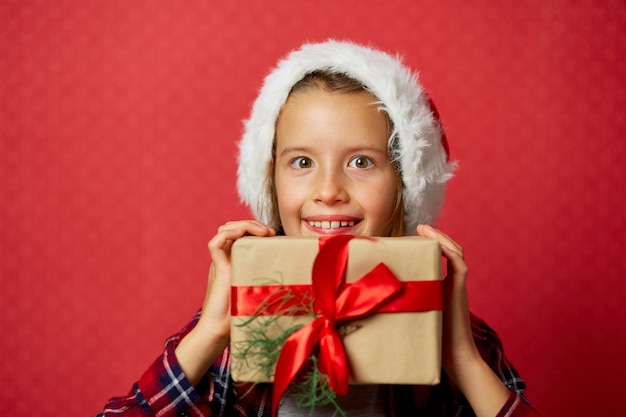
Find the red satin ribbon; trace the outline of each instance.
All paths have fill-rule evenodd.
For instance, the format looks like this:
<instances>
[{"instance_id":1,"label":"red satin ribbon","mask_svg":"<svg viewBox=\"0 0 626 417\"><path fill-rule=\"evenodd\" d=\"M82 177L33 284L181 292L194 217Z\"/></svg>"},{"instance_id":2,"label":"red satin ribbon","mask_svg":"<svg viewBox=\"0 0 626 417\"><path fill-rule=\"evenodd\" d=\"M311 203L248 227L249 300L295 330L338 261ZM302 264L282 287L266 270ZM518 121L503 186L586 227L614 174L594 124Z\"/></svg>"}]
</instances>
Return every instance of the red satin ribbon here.
<instances>
[{"instance_id":1,"label":"red satin ribbon","mask_svg":"<svg viewBox=\"0 0 626 417\"><path fill-rule=\"evenodd\" d=\"M276 364L272 408L272 415L276 416L280 400L290 384L315 348L319 344L318 363L321 372L328 376L330 388L339 395L345 395L348 391L348 364L344 348L336 324L343 321L352 320L370 313L396 295L402 292L403 285L384 264L380 264L367 274L351 285L344 285L344 277L348 255L348 242L354 237L346 235L319 238L320 250L313 265L312 276L312 288L315 299L315 307L320 316L290 336L283 347Z\"/></svg>"},{"instance_id":2,"label":"red satin ribbon","mask_svg":"<svg viewBox=\"0 0 626 417\"><path fill-rule=\"evenodd\" d=\"M312 297L312 287L309 283L302 285L274 285L252 286L233 286L231 290L231 316L239 316L304 315L310 312L298 307L309 304ZM380 314L406 312L442 311L442 280L426 280L424 281L403 281L401 290L370 311L371 314ZM344 282L343 287L347 289L354 284ZM260 305L263 309L259 310Z\"/></svg>"}]
</instances>

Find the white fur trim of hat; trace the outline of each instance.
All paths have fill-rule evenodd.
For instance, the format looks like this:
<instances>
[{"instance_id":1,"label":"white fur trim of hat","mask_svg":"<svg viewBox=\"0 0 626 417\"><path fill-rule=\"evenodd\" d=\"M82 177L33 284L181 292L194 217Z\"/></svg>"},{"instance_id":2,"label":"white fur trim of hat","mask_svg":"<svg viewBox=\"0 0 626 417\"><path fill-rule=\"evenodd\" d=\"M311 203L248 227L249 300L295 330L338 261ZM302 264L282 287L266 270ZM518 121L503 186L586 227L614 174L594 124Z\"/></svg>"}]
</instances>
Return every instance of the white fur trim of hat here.
<instances>
[{"instance_id":1,"label":"white fur trim of hat","mask_svg":"<svg viewBox=\"0 0 626 417\"><path fill-rule=\"evenodd\" d=\"M381 108L387 113L393 123L394 129L390 137L389 144L391 158L399 164L403 186L404 215L406 235L416 235L415 227L419 224L430 224L436 219L443 202L446 181L451 178L456 163L450 163L442 141L443 130L426 93L419 83L416 75L403 65L401 58L392 56L384 52L350 42L330 40L322 43L307 44L288 54L266 78L252 109L250 117L244 124L244 133L239 145L238 172L238 188L241 200L249 206L257 220L277 230L279 224L272 224L274 206L267 179L272 158L272 151L277 118L293 86L308 74L319 69L344 74L358 81L379 100Z\"/></svg>"}]
</instances>

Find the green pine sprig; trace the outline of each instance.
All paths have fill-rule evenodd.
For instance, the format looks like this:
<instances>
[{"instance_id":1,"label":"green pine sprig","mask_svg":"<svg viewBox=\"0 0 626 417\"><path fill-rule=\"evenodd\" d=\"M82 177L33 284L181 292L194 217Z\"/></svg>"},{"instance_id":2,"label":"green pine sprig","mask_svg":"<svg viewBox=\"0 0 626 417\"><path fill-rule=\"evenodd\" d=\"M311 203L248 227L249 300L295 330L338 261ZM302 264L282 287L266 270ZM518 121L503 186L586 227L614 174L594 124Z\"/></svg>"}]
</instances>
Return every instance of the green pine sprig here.
<instances>
[{"instance_id":1,"label":"green pine sprig","mask_svg":"<svg viewBox=\"0 0 626 417\"><path fill-rule=\"evenodd\" d=\"M310 370L301 376L300 379L294 382L288 395L296 401L297 408L309 408L309 416L313 416L315 408L330 405L336 407L332 417L339 416L346 417L346 413L344 412L336 401L337 395L331 388L329 384L327 375L321 372L318 366L318 358L313 354L309 359L311 366Z\"/></svg>"},{"instance_id":2,"label":"green pine sprig","mask_svg":"<svg viewBox=\"0 0 626 417\"><path fill-rule=\"evenodd\" d=\"M281 316L315 315L314 302L311 294L300 297L287 287L281 289L279 295L273 294L260 303L255 312L250 318L237 325L244 328L246 333L246 339L236 343L232 351L233 357L247 366L251 363L257 369L265 380L273 377L276 363L280 354L282 347L290 336L305 325L299 324L293 324L283 328L279 322ZM293 398L298 408L308 408L311 417L316 407L332 405L336 408L333 416L346 417L345 413L336 401L337 395L329 386L327 376L321 372L318 366L318 360L315 355L311 355L308 360L310 365L292 383L287 395ZM253 383L244 395L250 392L257 383ZM264 315L271 310L273 315Z\"/></svg>"}]
</instances>

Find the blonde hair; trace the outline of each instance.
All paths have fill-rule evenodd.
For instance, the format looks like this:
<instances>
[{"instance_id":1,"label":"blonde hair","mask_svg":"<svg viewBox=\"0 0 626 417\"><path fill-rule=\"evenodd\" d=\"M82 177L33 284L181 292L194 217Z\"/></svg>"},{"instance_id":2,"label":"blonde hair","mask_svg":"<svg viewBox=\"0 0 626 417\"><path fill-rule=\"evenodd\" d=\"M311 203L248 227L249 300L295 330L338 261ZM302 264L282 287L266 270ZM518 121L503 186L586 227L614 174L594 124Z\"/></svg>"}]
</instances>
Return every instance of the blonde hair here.
<instances>
[{"instance_id":1,"label":"blonde hair","mask_svg":"<svg viewBox=\"0 0 626 417\"><path fill-rule=\"evenodd\" d=\"M342 94L351 94L365 92L372 95L378 100L378 98L373 94L360 82L342 73L321 70L317 70L307 74L291 88L288 97L303 92L315 90L320 90ZM386 236L397 237L405 235L404 215L404 211L402 198L403 194L403 186L399 168L397 161L391 158L391 148L388 152L390 156L389 161L394 167L394 171L396 180L397 191L392 214L387 221L387 228L388 232ZM271 162L268 167L268 171L266 177L266 186L272 200L272 211L271 216L272 224L281 224L274 181L275 169L275 155L276 137L274 137ZM386 117L388 135L391 135L393 131L393 123L388 114L382 109Z\"/></svg>"}]
</instances>

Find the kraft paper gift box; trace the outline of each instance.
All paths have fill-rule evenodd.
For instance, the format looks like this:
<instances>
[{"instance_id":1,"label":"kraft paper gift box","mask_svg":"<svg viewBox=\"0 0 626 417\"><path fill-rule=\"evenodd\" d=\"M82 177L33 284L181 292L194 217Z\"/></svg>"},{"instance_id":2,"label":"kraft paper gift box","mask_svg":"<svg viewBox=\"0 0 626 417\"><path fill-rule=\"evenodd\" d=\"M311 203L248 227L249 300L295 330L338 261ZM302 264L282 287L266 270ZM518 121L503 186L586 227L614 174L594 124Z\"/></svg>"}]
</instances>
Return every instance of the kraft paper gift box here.
<instances>
[{"instance_id":1,"label":"kraft paper gift box","mask_svg":"<svg viewBox=\"0 0 626 417\"><path fill-rule=\"evenodd\" d=\"M318 238L281 237L245 237L237 240L232 247L232 289L231 366L233 380L240 382L272 382L272 375L264 376L256 363L257 355L244 356L244 349L249 348L250 326L263 326L262 331L270 337L297 323L306 324L314 319L309 315L283 315L265 316L245 310L243 317L236 304L243 297L238 290L267 290L270 294L278 287L307 286L311 285L312 269L319 250ZM441 337L442 309L429 310L424 311L377 313L347 323L346 331L342 338L348 361L350 382L364 384L415 384L434 385L439 383L441 368ZM441 254L438 242L420 237L397 237L393 238L353 238L348 245L348 258L344 281L352 284L382 262L386 265L400 282L428 281L439 284L434 296L440 298L433 303L441 304Z\"/></svg>"}]
</instances>

